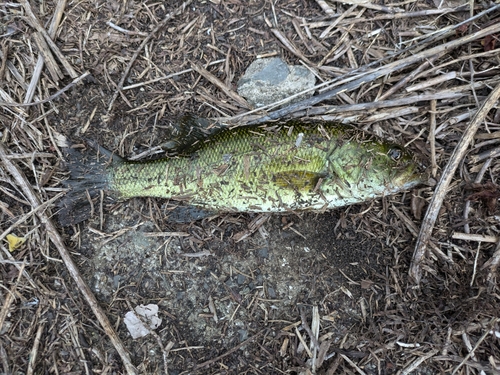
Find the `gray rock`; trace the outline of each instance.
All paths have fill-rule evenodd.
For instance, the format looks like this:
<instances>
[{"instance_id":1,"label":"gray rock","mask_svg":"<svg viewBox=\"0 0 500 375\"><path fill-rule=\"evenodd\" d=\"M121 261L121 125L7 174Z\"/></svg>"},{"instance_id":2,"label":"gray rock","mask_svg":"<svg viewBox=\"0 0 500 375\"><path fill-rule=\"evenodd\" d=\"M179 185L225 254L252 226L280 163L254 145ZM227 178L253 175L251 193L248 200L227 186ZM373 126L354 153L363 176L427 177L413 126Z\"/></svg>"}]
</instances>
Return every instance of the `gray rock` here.
<instances>
[{"instance_id":1,"label":"gray rock","mask_svg":"<svg viewBox=\"0 0 500 375\"><path fill-rule=\"evenodd\" d=\"M269 251L268 247L263 247L257 251L257 254L259 257L267 259L269 256Z\"/></svg>"},{"instance_id":2,"label":"gray rock","mask_svg":"<svg viewBox=\"0 0 500 375\"><path fill-rule=\"evenodd\" d=\"M238 274L237 279L237 283L240 285L244 284L246 280L246 277L244 275Z\"/></svg>"},{"instance_id":3,"label":"gray rock","mask_svg":"<svg viewBox=\"0 0 500 375\"><path fill-rule=\"evenodd\" d=\"M249 103L255 107L261 107L273 103L310 88L314 87L316 79L313 73L303 66L292 66L288 65L280 58L267 58L254 61L247 69L244 76L238 81L238 93L245 98ZM303 100L313 95L312 91L295 99L288 104Z\"/></svg>"},{"instance_id":4,"label":"gray rock","mask_svg":"<svg viewBox=\"0 0 500 375\"><path fill-rule=\"evenodd\" d=\"M241 330L238 330L240 342L241 342L245 341L248 337L248 331L244 329L239 329Z\"/></svg>"},{"instance_id":5,"label":"gray rock","mask_svg":"<svg viewBox=\"0 0 500 375\"><path fill-rule=\"evenodd\" d=\"M274 289L275 288L269 287L268 286L267 290L269 298L273 299L276 298L276 293Z\"/></svg>"}]
</instances>

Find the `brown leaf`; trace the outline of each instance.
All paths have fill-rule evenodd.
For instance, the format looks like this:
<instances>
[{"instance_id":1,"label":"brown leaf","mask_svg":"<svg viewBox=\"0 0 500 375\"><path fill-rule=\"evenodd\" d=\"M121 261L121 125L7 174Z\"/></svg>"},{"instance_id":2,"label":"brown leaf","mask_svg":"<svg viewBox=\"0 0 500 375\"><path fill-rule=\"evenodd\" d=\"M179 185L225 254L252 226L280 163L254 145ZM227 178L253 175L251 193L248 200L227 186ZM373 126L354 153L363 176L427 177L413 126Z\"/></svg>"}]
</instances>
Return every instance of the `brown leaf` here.
<instances>
[{"instance_id":1,"label":"brown leaf","mask_svg":"<svg viewBox=\"0 0 500 375\"><path fill-rule=\"evenodd\" d=\"M495 49L496 45L497 37L494 35L488 35L486 36L485 36L481 43L482 43L485 52L487 52Z\"/></svg>"},{"instance_id":2,"label":"brown leaf","mask_svg":"<svg viewBox=\"0 0 500 375\"><path fill-rule=\"evenodd\" d=\"M471 184L469 189L475 192L468 197L467 196L467 200L474 201L479 201L483 203L487 208L489 214L493 214L496 208L497 204L497 199L500 198L500 190L498 186L491 182L487 182L486 184Z\"/></svg>"},{"instance_id":3,"label":"brown leaf","mask_svg":"<svg viewBox=\"0 0 500 375\"><path fill-rule=\"evenodd\" d=\"M456 33L456 34L460 36L466 33L468 29L469 25L468 23L466 24L464 24L457 28Z\"/></svg>"}]
</instances>

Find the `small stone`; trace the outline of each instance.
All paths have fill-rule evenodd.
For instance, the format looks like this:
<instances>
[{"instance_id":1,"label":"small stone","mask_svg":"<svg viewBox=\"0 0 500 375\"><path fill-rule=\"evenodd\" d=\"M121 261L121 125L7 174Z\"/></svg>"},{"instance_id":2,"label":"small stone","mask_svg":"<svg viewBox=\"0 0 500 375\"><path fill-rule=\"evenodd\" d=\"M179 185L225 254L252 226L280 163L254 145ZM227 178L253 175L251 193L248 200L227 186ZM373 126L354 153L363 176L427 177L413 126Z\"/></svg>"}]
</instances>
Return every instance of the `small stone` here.
<instances>
[{"instance_id":1,"label":"small stone","mask_svg":"<svg viewBox=\"0 0 500 375\"><path fill-rule=\"evenodd\" d=\"M244 284L246 279L246 277L244 275L238 274L237 279L237 283L240 285Z\"/></svg>"},{"instance_id":2,"label":"small stone","mask_svg":"<svg viewBox=\"0 0 500 375\"><path fill-rule=\"evenodd\" d=\"M122 279L123 278L119 275L115 275L113 278L113 285L116 290L119 286L119 284Z\"/></svg>"},{"instance_id":3,"label":"small stone","mask_svg":"<svg viewBox=\"0 0 500 375\"><path fill-rule=\"evenodd\" d=\"M247 69L244 76L238 81L238 93L247 99L249 103L255 107L261 107L273 103L310 88L314 87L316 79L313 73L303 66L292 66L288 65L280 58L274 58L258 59L251 64ZM287 104L293 103L307 98L313 95L313 90L296 98Z\"/></svg>"},{"instance_id":4,"label":"small stone","mask_svg":"<svg viewBox=\"0 0 500 375\"><path fill-rule=\"evenodd\" d=\"M269 255L269 249L267 247L263 247L265 248L262 248L257 251L257 255L261 258L263 258L267 259Z\"/></svg>"},{"instance_id":5,"label":"small stone","mask_svg":"<svg viewBox=\"0 0 500 375\"><path fill-rule=\"evenodd\" d=\"M267 291L269 298L273 299L276 298L276 293L274 289L275 288L269 287L268 286Z\"/></svg>"},{"instance_id":6,"label":"small stone","mask_svg":"<svg viewBox=\"0 0 500 375\"><path fill-rule=\"evenodd\" d=\"M243 329L239 329L241 330L238 330L240 342L241 342L245 341L248 337L248 331Z\"/></svg>"}]
</instances>

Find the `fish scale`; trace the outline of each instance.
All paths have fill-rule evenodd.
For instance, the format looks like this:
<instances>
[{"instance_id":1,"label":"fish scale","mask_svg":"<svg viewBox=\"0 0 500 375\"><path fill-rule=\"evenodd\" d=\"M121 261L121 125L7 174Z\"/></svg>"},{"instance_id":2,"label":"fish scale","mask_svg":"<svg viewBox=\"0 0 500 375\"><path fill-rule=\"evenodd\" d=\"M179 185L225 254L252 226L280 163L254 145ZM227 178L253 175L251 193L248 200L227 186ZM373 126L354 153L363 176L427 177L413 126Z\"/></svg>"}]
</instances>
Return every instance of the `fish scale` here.
<instances>
[{"instance_id":1,"label":"fish scale","mask_svg":"<svg viewBox=\"0 0 500 375\"><path fill-rule=\"evenodd\" d=\"M406 149L349 126L323 121L309 122L293 120L287 122L266 124L262 126L244 127L221 131L188 147L186 154L150 161L116 161L94 173L87 173L86 178L96 180L95 187L105 190L120 200L136 197L155 197L176 200L214 212L281 212L295 210L321 210L343 206L408 189L424 181L428 177L421 169L421 163ZM79 187L73 172L68 184L72 188L63 208L71 206L71 200L75 200Z\"/></svg>"}]
</instances>

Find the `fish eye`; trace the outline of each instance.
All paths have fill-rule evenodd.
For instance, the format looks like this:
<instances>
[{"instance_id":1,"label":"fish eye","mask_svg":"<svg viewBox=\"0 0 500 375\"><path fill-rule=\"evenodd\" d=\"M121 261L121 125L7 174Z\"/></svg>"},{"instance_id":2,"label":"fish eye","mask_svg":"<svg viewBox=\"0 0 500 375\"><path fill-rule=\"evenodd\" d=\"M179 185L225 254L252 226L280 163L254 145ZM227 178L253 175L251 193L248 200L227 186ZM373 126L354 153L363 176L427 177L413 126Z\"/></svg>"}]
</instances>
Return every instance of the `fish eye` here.
<instances>
[{"instance_id":1,"label":"fish eye","mask_svg":"<svg viewBox=\"0 0 500 375\"><path fill-rule=\"evenodd\" d=\"M394 161L398 161L402 157L403 153L400 147L392 147L388 152L388 156Z\"/></svg>"}]
</instances>

